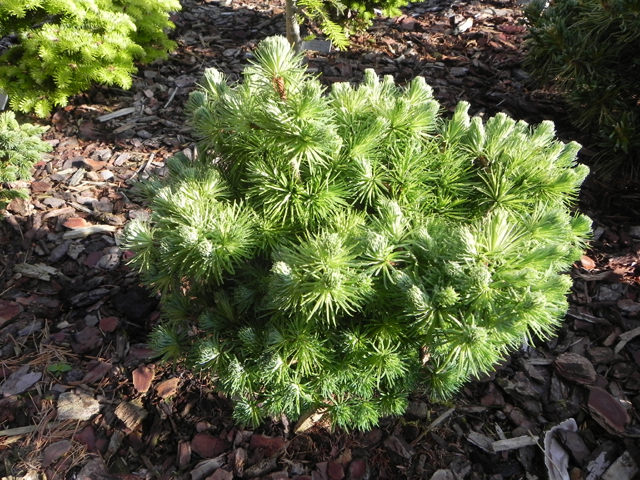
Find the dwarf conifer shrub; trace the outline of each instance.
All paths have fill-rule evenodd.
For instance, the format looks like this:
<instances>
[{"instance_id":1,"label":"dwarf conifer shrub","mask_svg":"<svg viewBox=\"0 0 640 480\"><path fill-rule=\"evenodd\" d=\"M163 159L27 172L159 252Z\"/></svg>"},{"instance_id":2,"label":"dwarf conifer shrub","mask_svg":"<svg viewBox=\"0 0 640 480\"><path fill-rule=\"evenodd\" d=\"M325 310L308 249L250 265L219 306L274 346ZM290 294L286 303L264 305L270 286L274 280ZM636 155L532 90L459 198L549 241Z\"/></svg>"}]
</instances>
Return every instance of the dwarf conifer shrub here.
<instances>
[{"instance_id":1,"label":"dwarf conifer shrub","mask_svg":"<svg viewBox=\"0 0 640 480\"><path fill-rule=\"evenodd\" d=\"M617 170L638 175L640 171L640 50L640 4L635 0L553 0L548 8L544 8L544 1L532 2L525 11L530 28L530 35L525 65L540 82L556 85L565 96L572 110L572 117L575 124L594 139L594 144L599 146L598 165L603 172L610 174Z\"/></svg>"},{"instance_id":2,"label":"dwarf conifer shrub","mask_svg":"<svg viewBox=\"0 0 640 480\"><path fill-rule=\"evenodd\" d=\"M5 52L0 52L0 87L9 94L12 108L17 111L33 112L42 117L47 116L54 106L66 106L69 97L88 89L92 84L115 85L127 89L132 85L131 75L136 72L135 62L149 62L165 56L176 44L167 38L166 29L174 27L167 14L181 8L178 0L3 0L0 4L0 38L11 35L15 36L16 43Z\"/></svg>"},{"instance_id":3,"label":"dwarf conifer shrub","mask_svg":"<svg viewBox=\"0 0 640 480\"><path fill-rule=\"evenodd\" d=\"M19 124L13 112L7 111L0 114L0 184L4 184L18 180L23 180L30 177L30 170L34 163L40 160L43 153L50 151L52 147L47 143L42 141L40 137L48 128L30 124ZM10 189L3 186L0 190L0 210L4 209L9 201L15 198L28 196L21 190Z\"/></svg>"},{"instance_id":4,"label":"dwarf conifer shrub","mask_svg":"<svg viewBox=\"0 0 640 480\"><path fill-rule=\"evenodd\" d=\"M236 400L235 415L240 422L257 423L266 415L297 415L319 408L338 426L368 428L382 416L403 413L409 393L421 388L436 398L449 396L468 379L491 369L507 352L528 337L551 335L565 309L570 279L560 274L578 257L591 225L586 216L570 214L570 207L589 169L576 163L577 144L557 142L550 121L533 127L500 114L486 121L469 117L464 101L449 121L439 117L439 106L422 77L402 88L368 70L361 86L336 83L327 96L318 80L307 73L284 38L272 37L261 43L255 53L256 61L244 71L244 83L229 87L221 71L207 69L201 88L191 95L188 106L200 153L194 162L179 154L168 161L169 176L141 185L154 213L150 223L135 221L127 226L126 243L135 253L132 262L142 273L145 282L163 293L164 321L150 336L157 353L211 374L218 389Z\"/></svg>"}]
</instances>

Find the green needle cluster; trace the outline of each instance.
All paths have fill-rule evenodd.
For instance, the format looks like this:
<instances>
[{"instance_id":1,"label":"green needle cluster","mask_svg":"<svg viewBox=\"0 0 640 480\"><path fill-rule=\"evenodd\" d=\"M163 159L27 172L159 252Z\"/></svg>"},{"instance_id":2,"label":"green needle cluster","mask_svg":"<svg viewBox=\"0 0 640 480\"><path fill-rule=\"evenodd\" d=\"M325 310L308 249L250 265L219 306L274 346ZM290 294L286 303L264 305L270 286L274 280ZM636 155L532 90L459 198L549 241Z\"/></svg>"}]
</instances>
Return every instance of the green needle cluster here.
<instances>
[{"instance_id":1,"label":"green needle cluster","mask_svg":"<svg viewBox=\"0 0 640 480\"><path fill-rule=\"evenodd\" d=\"M47 117L54 107L67 105L69 97L89 89L93 84L114 85L124 88L130 88L137 61L147 63L164 56L176 46L168 37L165 30L175 26L169 21L168 14L181 8L179 0L1 0L0 5L0 38L11 35L16 35L16 44L0 54L0 87L9 94L12 109L24 112L32 112L41 117Z\"/></svg>"},{"instance_id":2,"label":"green needle cluster","mask_svg":"<svg viewBox=\"0 0 640 480\"><path fill-rule=\"evenodd\" d=\"M579 256L590 230L589 218L569 212L588 169L575 163L579 144L557 142L550 121L533 127L500 114L486 121L468 116L468 103L461 103L450 120L442 119L430 88L421 77L400 88L389 76L381 80L369 69L361 86L336 83L328 94L304 68L283 37L271 37L260 44L241 84L229 86L221 72L209 70L188 104L191 125L199 143L199 156L193 161L180 154L168 161L169 176L139 185L154 212L150 223L135 221L128 225L126 242L146 283L163 293L164 321L150 337L158 353L208 374L219 390L236 400L235 416L241 423L257 423L266 416L296 416L318 409L339 427L368 429L382 416L402 414L410 393L420 389L436 399L452 395L464 382L487 371L528 337L550 336L565 311L570 279L562 275Z\"/></svg>"},{"instance_id":3,"label":"green needle cluster","mask_svg":"<svg viewBox=\"0 0 640 480\"><path fill-rule=\"evenodd\" d=\"M7 111L0 114L0 185L30 178L33 165L41 159L43 153L51 151L51 145L41 140L41 136L48 128L27 123L21 125L17 120L13 112ZM25 198L29 196L26 191L8 188L0 188L0 210L4 209L10 200L16 198Z\"/></svg>"}]
</instances>

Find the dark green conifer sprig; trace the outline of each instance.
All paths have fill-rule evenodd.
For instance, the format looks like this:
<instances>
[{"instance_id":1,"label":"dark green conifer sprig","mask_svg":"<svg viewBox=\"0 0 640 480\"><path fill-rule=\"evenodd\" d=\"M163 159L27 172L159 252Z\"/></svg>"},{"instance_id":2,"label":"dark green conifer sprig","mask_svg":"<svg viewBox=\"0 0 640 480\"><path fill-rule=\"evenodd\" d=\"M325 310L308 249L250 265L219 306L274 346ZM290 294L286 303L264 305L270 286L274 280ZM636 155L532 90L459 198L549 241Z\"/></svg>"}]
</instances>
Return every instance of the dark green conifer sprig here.
<instances>
[{"instance_id":1,"label":"dark green conifer sprig","mask_svg":"<svg viewBox=\"0 0 640 480\"><path fill-rule=\"evenodd\" d=\"M285 39L276 37L261 42L243 83L229 88L222 74L210 69L189 102L190 118L201 154L194 162L179 154L169 162L169 178L148 183L144 189L154 214L150 224L134 221L127 228L127 243L136 253L131 262L141 270L147 282L165 292L165 323L152 334L158 353L172 359L179 355L195 368L210 373L218 388L236 400L236 419L252 424L269 415L295 417L314 408L323 411L336 426L369 428L382 416L403 413L410 392L424 388L434 399L449 396L467 380L488 371L524 339L551 335L564 312L570 279L561 275L579 255L591 228L588 219L569 211L588 169L575 163L578 144L557 142L550 121L533 127L500 114L486 121L468 117L468 103L461 103L450 120L441 119L429 86L419 77L403 88L369 70L362 85L335 84L327 96L317 80L306 73Z\"/></svg>"},{"instance_id":2,"label":"dark green conifer sprig","mask_svg":"<svg viewBox=\"0 0 640 480\"><path fill-rule=\"evenodd\" d=\"M115 85L126 89L131 86L137 62L147 63L164 56L176 46L167 36L165 30L173 27L167 13L181 9L180 3L175 0L4 0L0 4L0 38L12 34L17 35L18 42L0 55L0 87L9 94L11 107L17 111L32 112L41 117L47 116L55 106L66 106L70 96L86 90L94 84Z\"/></svg>"},{"instance_id":3,"label":"dark green conifer sprig","mask_svg":"<svg viewBox=\"0 0 640 480\"><path fill-rule=\"evenodd\" d=\"M603 173L610 175L616 172L638 176L640 172L640 106L638 95L640 91L640 57L637 47L640 43L640 6L636 0L553 0L547 9L543 1L531 2L525 11L530 33L525 64L538 81L556 86L566 98L572 110L572 121L582 130L594 139L594 145L599 147L596 157L596 165Z\"/></svg>"},{"instance_id":4,"label":"dark green conifer sprig","mask_svg":"<svg viewBox=\"0 0 640 480\"><path fill-rule=\"evenodd\" d=\"M0 184L23 180L30 178L32 166L42 158L43 153L51 151L51 145L41 140L41 136L48 128L27 123L21 124L17 121L14 112L7 111L0 114ZM9 201L15 198L27 198L27 192L21 190L2 188L0 190L0 210L4 209Z\"/></svg>"}]
</instances>

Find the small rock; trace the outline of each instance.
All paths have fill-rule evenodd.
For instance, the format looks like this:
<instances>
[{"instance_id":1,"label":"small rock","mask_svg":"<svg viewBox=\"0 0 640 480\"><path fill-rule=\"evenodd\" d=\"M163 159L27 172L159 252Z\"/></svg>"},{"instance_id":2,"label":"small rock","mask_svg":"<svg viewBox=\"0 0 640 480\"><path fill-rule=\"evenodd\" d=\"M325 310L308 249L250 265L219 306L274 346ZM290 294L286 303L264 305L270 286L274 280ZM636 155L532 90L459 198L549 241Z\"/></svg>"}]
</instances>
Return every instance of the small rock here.
<instances>
[{"instance_id":1,"label":"small rock","mask_svg":"<svg viewBox=\"0 0 640 480\"><path fill-rule=\"evenodd\" d=\"M109 170L105 170L107 169L100 171L100 175L104 181L108 181L114 178L114 174Z\"/></svg>"},{"instance_id":2,"label":"small rock","mask_svg":"<svg viewBox=\"0 0 640 480\"><path fill-rule=\"evenodd\" d=\"M32 193L43 193L48 191L52 188L51 184L47 182L37 181L33 181L30 185Z\"/></svg>"},{"instance_id":3,"label":"small rock","mask_svg":"<svg viewBox=\"0 0 640 480\"><path fill-rule=\"evenodd\" d=\"M67 253L66 253L68 257L73 258L71 259L76 260L80 254L81 253L85 250L85 246L79 243L72 243L69 247Z\"/></svg>"},{"instance_id":4,"label":"small rock","mask_svg":"<svg viewBox=\"0 0 640 480\"><path fill-rule=\"evenodd\" d=\"M349 465L349 480L363 480L369 476L369 466L366 459L362 458L357 458L352 461Z\"/></svg>"},{"instance_id":5,"label":"small rock","mask_svg":"<svg viewBox=\"0 0 640 480\"><path fill-rule=\"evenodd\" d=\"M88 326L73 336L72 346L74 353L79 354L86 353L97 348L102 345L103 339L102 334L97 327Z\"/></svg>"},{"instance_id":6,"label":"small rock","mask_svg":"<svg viewBox=\"0 0 640 480\"><path fill-rule=\"evenodd\" d=\"M458 77L466 75L468 73L468 69L464 67L452 67L450 70L450 74L454 77Z\"/></svg>"},{"instance_id":7,"label":"small rock","mask_svg":"<svg viewBox=\"0 0 640 480\"><path fill-rule=\"evenodd\" d=\"M572 353L564 353L557 358L555 362L556 369L561 376L576 383L587 385L591 385L595 383L597 374L596 373L592 363L583 356Z\"/></svg>"},{"instance_id":8,"label":"small rock","mask_svg":"<svg viewBox=\"0 0 640 480\"><path fill-rule=\"evenodd\" d=\"M233 480L234 476L232 472L222 469L224 468L219 468L213 473L214 474L210 476L205 480Z\"/></svg>"},{"instance_id":9,"label":"small rock","mask_svg":"<svg viewBox=\"0 0 640 480\"><path fill-rule=\"evenodd\" d=\"M430 480L455 480L455 478L452 471L448 469L438 469L432 476Z\"/></svg>"},{"instance_id":10,"label":"small rock","mask_svg":"<svg viewBox=\"0 0 640 480\"><path fill-rule=\"evenodd\" d=\"M251 438L250 443L250 449L254 450L258 448L262 449L265 457L269 457L273 455L286 445L288 442L284 438L280 437L271 437L263 435L258 434L254 434Z\"/></svg>"},{"instance_id":11,"label":"small rock","mask_svg":"<svg viewBox=\"0 0 640 480\"><path fill-rule=\"evenodd\" d=\"M411 459L415 455L415 451L408 443L404 438L393 435L390 435L384 442L385 447L389 450L394 452L403 457L407 459Z\"/></svg>"},{"instance_id":12,"label":"small rock","mask_svg":"<svg viewBox=\"0 0 640 480\"><path fill-rule=\"evenodd\" d=\"M96 442L95 431L92 425L89 425L73 436L73 439L81 444L86 446L88 451L94 451Z\"/></svg>"},{"instance_id":13,"label":"small rock","mask_svg":"<svg viewBox=\"0 0 640 480\"><path fill-rule=\"evenodd\" d=\"M92 397L84 393L65 392L60 394L57 407L59 420L88 420L98 413L100 408L98 401Z\"/></svg>"},{"instance_id":14,"label":"small rock","mask_svg":"<svg viewBox=\"0 0 640 480\"><path fill-rule=\"evenodd\" d=\"M88 367L88 371L82 379L82 383L89 384L99 381L111 370L112 366L109 362L91 361Z\"/></svg>"},{"instance_id":15,"label":"small rock","mask_svg":"<svg viewBox=\"0 0 640 480\"><path fill-rule=\"evenodd\" d=\"M345 476L344 468L338 463L334 461L329 461L327 468L328 475L331 480L342 480Z\"/></svg>"},{"instance_id":16,"label":"small rock","mask_svg":"<svg viewBox=\"0 0 640 480\"><path fill-rule=\"evenodd\" d=\"M146 130L142 129L137 132L136 133L137 136L144 139L149 139L153 137L153 134Z\"/></svg>"},{"instance_id":17,"label":"small rock","mask_svg":"<svg viewBox=\"0 0 640 480\"><path fill-rule=\"evenodd\" d=\"M46 447L43 454L42 467L47 468L55 462L69 451L71 447L71 442L68 440L62 440L49 445Z\"/></svg>"},{"instance_id":18,"label":"small rock","mask_svg":"<svg viewBox=\"0 0 640 480\"><path fill-rule=\"evenodd\" d=\"M586 350L587 354L593 363L597 365L601 364L608 365L620 358L614 352L612 348L606 347L591 347Z\"/></svg>"},{"instance_id":19,"label":"small rock","mask_svg":"<svg viewBox=\"0 0 640 480\"><path fill-rule=\"evenodd\" d=\"M115 331L120 320L116 317L105 317L100 319L99 327L103 332L110 333Z\"/></svg>"},{"instance_id":20,"label":"small rock","mask_svg":"<svg viewBox=\"0 0 640 480\"><path fill-rule=\"evenodd\" d=\"M640 313L640 303L635 302L629 299L622 299L617 302L617 306L624 312L631 315L635 315Z\"/></svg>"},{"instance_id":21,"label":"small rock","mask_svg":"<svg viewBox=\"0 0 640 480\"><path fill-rule=\"evenodd\" d=\"M71 244L71 240L67 240L62 243L52 250L47 260L51 263L55 263L67 254L68 251Z\"/></svg>"},{"instance_id":22,"label":"small rock","mask_svg":"<svg viewBox=\"0 0 640 480\"><path fill-rule=\"evenodd\" d=\"M621 299L624 294L626 290L626 285L618 284L607 285L605 284L600 284L598 292L595 298L599 301L609 301L616 302Z\"/></svg>"},{"instance_id":23,"label":"small rock","mask_svg":"<svg viewBox=\"0 0 640 480\"><path fill-rule=\"evenodd\" d=\"M0 327L7 323L14 318L23 311L23 307L16 302L0 299Z\"/></svg>"},{"instance_id":24,"label":"small rock","mask_svg":"<svg viewBox=\"0 0 640 480\"><path fill-rule=\"evenodd\" d=\"M106 167L107 163L103 161L99 161L87 158L83 158L83 163L89 170L94 171L98 171Z\"/></svg>"},{"instance_id":25,"label":"small rock","mask_svg":"<svg viewBox=\"0 0 640 480\"><path fill-rule=\"evenodd\" d=\"M186 467L191 461L191 447L189 442L180 441L178 445L178 465L180 469Z\"/></svg>"},{"instance_id":26,"label":"small rock","mask_svg":"<svg viewBox=\"0 0 640 480\"><path fill-rule=\"evenodd\" d=\"M429 408L426 402L417 401L415 402L410 402L407 409L407 414L415 418L420 419L426 419L429 412Z\"/></svg>"},{"instance_id":27,"label":"small rock","mask_svg":"<svg viewBox=\"0 0 640 480\"><path fill-rule=\"evenodd\" d=\"M88 254L86 258L85 257L84 265L91 268L96 267L102 258L104 254L100 251L96 251Z\"/></svg>"},{"instance_id":28,"label":"small rock","mask_svg":"<svg viewBox=\"0 0 640 480\"><path fill-rule=\"evenodd\" d=\"M98 480L106 478L109 478L108 470L106 465L103 459L99 457L94 457L89 460L83 467L77 475L75 480Z\"/></svg>"},{"instance_id":29,"label":"small rock","mask_svg":"<svg viewBox=\"0 0 640 480\"><path fill-rule=\"evenodd\" d=\"M95 266L103 270L112 270L120 265L120 255L116 254L107 254L102 256Z\"/></svg>"},{"instance_id":30,"label":"small rock","mask_svg":"<svg viewBox=\"0 0 640 480\"><path fill-rule=\"evenodd\" d=\"M49 197L45 199L44 198L43 203L46 205L52 208L57 209L61 207L66 204L65 200L58 198L53 197Z\"/></svg>"},{"instance_id":31,"label":"small rock","mask_svg":"<svg viewBox=\"0 0 640 480\"><path fill-rule=\"evenodd\" d=\"M640 226L631 226L629 232L630 235L634 238L640 238Z\"/></svg>"},{"instance_id":32,"label":"small rock","mask_svg":"<svg viewBox=\"0 0 640 480\"><path fill-rule=\"evenodd\" d=\"M86 326L94 326L98 325L99 320L97 316L95 315L88 315L84 318L84 322Z\"/></svg>"}]
</instances>

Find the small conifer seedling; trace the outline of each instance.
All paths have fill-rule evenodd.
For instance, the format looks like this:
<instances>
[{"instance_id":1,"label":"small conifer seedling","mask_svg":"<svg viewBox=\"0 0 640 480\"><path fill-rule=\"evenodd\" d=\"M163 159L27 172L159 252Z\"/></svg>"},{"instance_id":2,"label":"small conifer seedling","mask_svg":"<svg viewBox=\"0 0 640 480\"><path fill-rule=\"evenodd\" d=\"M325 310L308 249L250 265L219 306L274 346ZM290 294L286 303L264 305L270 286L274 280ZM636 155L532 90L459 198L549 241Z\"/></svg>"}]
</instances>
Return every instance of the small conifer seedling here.
<instances>
[{"instance_id":1,"label":"small conifer seedling","mask_svg":"<svg viewBox=\"0 0 640 480\"><path fill-rule=\"evenodd\" d=\"M30 124L20 124L12 111L0 113L0 184L5 184L19 180L28 179L31 175L30 171L32 166L41 159L42 154L51 150L52 146L41 140L41 136L48 128ZM27 198L27 193L22 190L7 188L3 186L0 190L0 210L4 209L9 201L15 198Z\"/></svg>"},{"instance_id":2,"label":"small conifer seedling","mask_svg":"<svg viewBox=\"0 0 640 480\"><path fill-rule=\"evenodd\" d=\"M241 84L229 86L222 72L210 69L188 103L191 124L199 143L199 154L193 162L180 154L168 161L169 176L140 185L153 211L151 223L133 221L127 228L126 243L135 253L132 262L142 273L146 283L162 293L165 320L150 336L157 353L209 373L217 388L236 401L235 414L240 423L257 423L266 416L297 416L308 411L321 410L337 426L368 429L383 416L403 413L410 393L420 389L435 398L448 397L467 380L488 371L525 338L550 336L564 313L571 280L562 274L580 254L591 225L587 217L569 211L588 169L575 163L579 144L557 142L551 121L534 127L500 113L486 121L467 115L468 103L460 102L451 120L439 118L439 106L423 78L417 78L402 88L368 70L360 87L338 82L327 95L317 79L308 74L284 38L274 37L261 42Z\"/></svg>"}]
</instances>

